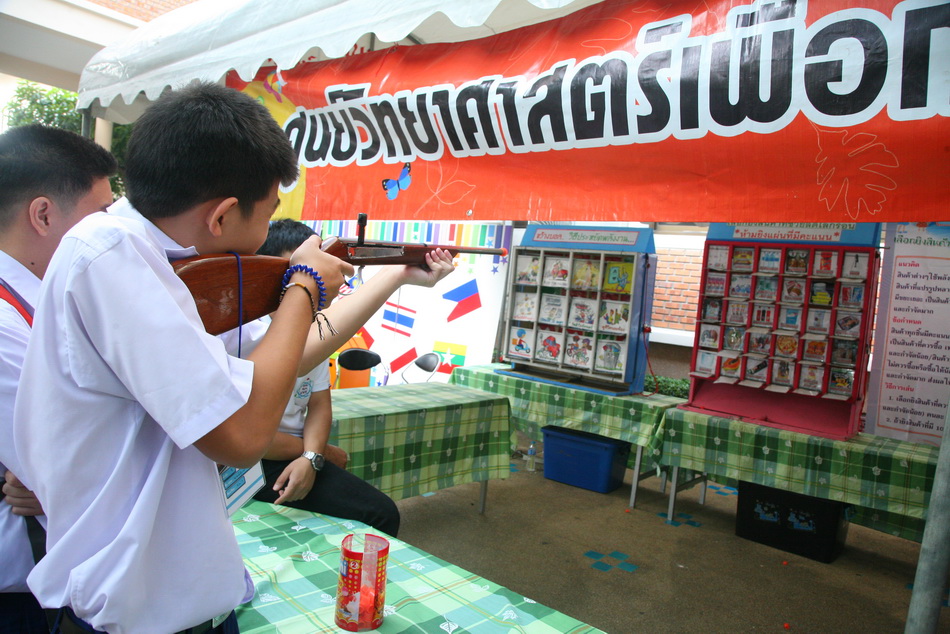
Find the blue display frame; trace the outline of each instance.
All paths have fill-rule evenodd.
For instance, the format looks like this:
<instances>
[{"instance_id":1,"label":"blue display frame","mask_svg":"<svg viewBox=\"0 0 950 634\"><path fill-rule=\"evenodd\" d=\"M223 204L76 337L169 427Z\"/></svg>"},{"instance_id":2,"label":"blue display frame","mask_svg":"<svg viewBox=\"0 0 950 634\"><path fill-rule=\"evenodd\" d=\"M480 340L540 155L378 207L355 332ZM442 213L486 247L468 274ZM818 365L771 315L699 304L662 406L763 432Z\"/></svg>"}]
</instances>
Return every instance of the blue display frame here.
<instances>
[{"instance_id":1,"label":"blue display frame","mask_svg":"<svg viewBox=\"0 0 950 634\"><path fill-rule=\"evenodd\" d=\"M644 388L648 349L648 324L651 314L657 261L653 230L647 227L622 228L580 225L528 225L519 247L514 248L508 286L510 302L523 287L536 287L535 296L541 298L543 288L549 288L542 280L526 284L517 282L516 264L519 256L529 254L544 259L548 257L568 258L573 262L576 254L583 258L599 257L605 267L618 256L633 255L633 287L629 293L619 293L627 298L624 304L631 311L627 329L624 333L602 329L600 324L593 326L591 339L597 342L591 352L596 356L598 345L618 337L626 343L626 354L623 372L618 374L596 368L596 359L587 367L576 367L561 363L541 362L535 358L515 359L503 349L502 354L511 364L511 369L499 369L495 372L545 383L610 395L622 395L642 392ZM596 293L599 314L604 302L615 302L617 293L607 288L605 282L599 281ZM510 335L512 324L533 321L513 317L513 308L509 305L503 325L506 339ZM578 330L566 324L553 328L565 338ZM574 301L573 286L567 285L564 304ZM535 320L533 325L538 334L552 331Z\"/></svg>"}]
</instances>

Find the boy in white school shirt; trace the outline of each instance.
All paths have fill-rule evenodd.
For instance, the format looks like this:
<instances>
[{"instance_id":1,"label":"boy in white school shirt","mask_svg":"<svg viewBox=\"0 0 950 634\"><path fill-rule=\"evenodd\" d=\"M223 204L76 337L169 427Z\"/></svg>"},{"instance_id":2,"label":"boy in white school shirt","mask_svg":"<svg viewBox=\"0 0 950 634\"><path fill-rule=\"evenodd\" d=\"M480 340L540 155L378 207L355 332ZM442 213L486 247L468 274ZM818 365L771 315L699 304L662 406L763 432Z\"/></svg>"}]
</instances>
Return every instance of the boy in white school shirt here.
<instances>
[{"instance_id":1,"label":"boy in white school shirt","mask_svg":"<svg viewBox=\"0 0 950 634\"><path fill-rule=\"evenodd\" d=\"M69 131L37 124L11 128L0 136L0 314L0 483L3 487L3 500L0 504L0 634L28 634L49 631L46 616L27 586L27 576L45 548L45 518L34 495L18 484L19 462L13 447L13 414L15 398L41 280L54 250L65 232L86 215L107 208L113 198L108 178L117 170L116 161L109 152L91 140Z\"/></svg>"},{"instance_id":2,"label":"boy in white school shirt","mask_svg":"<svg viewBox=\"0 0 950 634\"><path fill-rule=\"evenodd\" d=\"M49 518L47 554L29 577L30 588L45 607L61 607L60 632L103 631L111 633L237 632L233 608L253 594L229 521L216 463L242 467L256 463L271 442L298 372L319 362L356 331L401 283L432 285L452 270L451 257L438 249L426 257L429 270L409 266L392 271L382 283L324 311L339 333L322 341L310 333L321 286L329 302L353 267L319 250L320 239L311 239L293 254L290 264L310 267L294 271L267 333L245 361L229 355L222 340L205 333L190 293L174 273L168 259L215 252L253 253L266 237L269 219L278 204L278 183L289 184L298 176L295 156L282 130L259 103L236 91L212 84L200 84L162 96L136 124L127 151L126 176L129 198L83 220L67 234L54 255L41 290L36 319L23 370L24 385L17 397L14 434L25 483L34 490Z\"/></svg>"},{"instance_id":3,"label":"boy in white school shirt","mask_svg":"<svg viewBox=\"0 0 950 634\"><path fill-rule=\"evenodd\" d=\"M400 523L400 513L394 501L386 494L331 460L331 447L338 454L343 451L328 444L332 421L329 361L324 361L310 372L298 378L291 398L287 405L278 432L261 462L266 483L253 497L258 500L362 522L393 537L397 536ZM315 232L300 221L284 218L271 223L267 239L258 251L260 255L286 257Z\"/></svg>"}]
</instances>

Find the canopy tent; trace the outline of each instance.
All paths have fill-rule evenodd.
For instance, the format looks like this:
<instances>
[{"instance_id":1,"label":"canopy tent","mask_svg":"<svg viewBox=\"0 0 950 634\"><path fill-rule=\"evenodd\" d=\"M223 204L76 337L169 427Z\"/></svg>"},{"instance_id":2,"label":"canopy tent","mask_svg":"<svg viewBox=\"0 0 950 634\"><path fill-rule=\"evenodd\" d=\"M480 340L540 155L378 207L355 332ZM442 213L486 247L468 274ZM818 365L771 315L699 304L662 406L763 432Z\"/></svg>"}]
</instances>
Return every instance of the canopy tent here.
<instances>
[{"instance_id":1,"label":"canopy tent","mask_svg":"<svg viewBox=\"0 0 950 634\"><path fill-rule=\"evenodd\" d=\"M78 108L91 108L93 115L120 123L131 123L167 87L180 86L194 80L220 81L232 70L245 81L250 81L262 67L274 66L281 71L292 68L302 61L317 61L343 57L352 51L381 49L389 46L473 40L559 17L602 0L400 0L312 0L304 2L257 0L200 0L158 17L118 42L101 50L85 67L80 82Z\"/></svg>"}]
</instances>

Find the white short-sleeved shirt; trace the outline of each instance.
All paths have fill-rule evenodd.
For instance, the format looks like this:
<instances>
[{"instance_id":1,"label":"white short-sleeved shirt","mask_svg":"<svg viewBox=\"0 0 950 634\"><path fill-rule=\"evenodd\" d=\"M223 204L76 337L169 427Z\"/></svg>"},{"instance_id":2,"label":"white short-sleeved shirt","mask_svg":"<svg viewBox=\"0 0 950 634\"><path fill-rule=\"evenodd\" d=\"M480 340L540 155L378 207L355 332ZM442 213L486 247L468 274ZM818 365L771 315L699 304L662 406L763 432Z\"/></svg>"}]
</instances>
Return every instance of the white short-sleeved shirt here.
<instances>
[{"instance_id":1,"label":"white short-sleeved shirt","mask_svg":"<svg viewBox=\"0 0 950 634\"><path fill-rule=\"evenodd\" d=\"M302 436L310 397L313 393L330 389L329 359L327 359L303 376L297 378L292 395L282 416L278 431L300 437ZM249 354L261 341L271 323L270 315L260 318L244 326L241 332L242 356ZM236 353L239 329L235 329L219 335L233 355Z\"/></svg>"},{"instance_id":2,"label":"white short-sleeved shirt","mask_svg":"<svg viewBox=\"0 0 950 634\"><path fill-rule=\"evenodd\" d=\"M35 491L48 516L48 553L29 576L29 587L45 607L68 605L95 628L113 633L165 633L187 628L233 609L250 595L240 554L228 516L216 464L192 445L246 403L251 387L254 364L229 356L222 341L205 333L191 295L168 263L176 244L122 200L106 212L89 215L67 233L53 257L42 284L15 407L14 438L25 483Z\"/></svg>"},{"instance_id":3,"label":"white short-sleeved shirt","mask_svg":"<svg viewBox=\"0 0 950 634\"><path fill-rule=\"evenodd\" d=\"M313 393L329 389L329 361L327 360L320 364L309 373L297 379L292 396L289 401L284 413L278 431L285 433L302 437L309 399Z\"/></svg>"},{"instance_id":4,"label":"white short-sleeved shirt","mask_svg":"<svg viewBox=\"0 0 950 634\"><path fill-rule=\"evenodd\" d=\"M25 352L30 335L30 326L17 310L7 301L0 300L0 485L6 469L18 475L20 464L16 457L13 444L13 417L14 403ZM0 501L0 592L28 592L26 579L34 564L24 518L13 514L9 505ZM0 251L0 277L11 287L32 307L36 302L41 281L20 263L4 252Z\"/></svg>"}]
</instances>

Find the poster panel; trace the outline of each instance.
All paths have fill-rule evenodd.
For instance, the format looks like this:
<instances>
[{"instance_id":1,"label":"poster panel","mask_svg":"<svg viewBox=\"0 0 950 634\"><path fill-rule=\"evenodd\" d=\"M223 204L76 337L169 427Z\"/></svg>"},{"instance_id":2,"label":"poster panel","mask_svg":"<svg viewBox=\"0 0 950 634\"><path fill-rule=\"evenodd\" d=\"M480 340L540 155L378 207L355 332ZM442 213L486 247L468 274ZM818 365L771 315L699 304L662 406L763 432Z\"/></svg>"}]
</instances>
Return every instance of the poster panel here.
<instances>
[{"instance_id":1,"label":"poster panel","mask_svg":"<svg viewBox=\"0 0 950 634\"><path fill-rule=\"evenodd\" d=\"M372 372L373 384L401 383L403 371L419 356L431 352L440 353L441 363L430 381L446 382L454 367L491 363L495 357L495 341L505 296L508 256L461 254L455 258L456 270L433 288L404 285L369 319L361 330L363 343L381 356L383 364ZM365 240L440 244L511 249L514 232L510 224L496 223L405 222L369 221L365 229ZM353 237L357 236L357 222L353 221L306 222L324 237L334 236ZM367 266L350 280L352 286L341 289L341 302L380 270L380 266ZM412 383L426 373L406 371L405 380Z\"/></svg>"},{"instance_id":2,"label":"poster panel","mask_svg":"<svg viewBox=\"0 0 950 634\"><path fill-rule=\"evenodd\" d=\"M950 235L950 223L897 223L887 225L885 236L887 245L885 249L869 391L866 432L899 439L937 445L941 442L950 393Z\"/></svg>"},{"instance_id":3,"label":"poster panel","mask_svg":"<svg viewBox=\"0 0 950 634\"><path fill-rule=\"evenodd\" d=\"M265 102L292 142L303 174L284 194L283 215L307 219L344 219L366 211L371 219L416 220L875 222L950 220L947 138L950 109L950 4L945 0L882 0L645 2L606 0L563 18L468 42L397 47L323 62L304 62L287 71L264 70L248 85L233 75L228 82Z\"/></svg>"}]
</instances>

